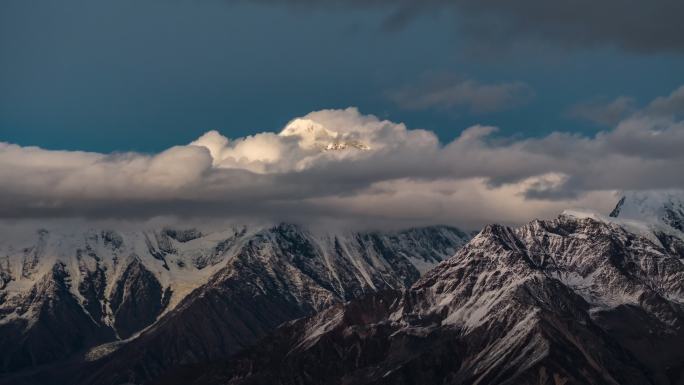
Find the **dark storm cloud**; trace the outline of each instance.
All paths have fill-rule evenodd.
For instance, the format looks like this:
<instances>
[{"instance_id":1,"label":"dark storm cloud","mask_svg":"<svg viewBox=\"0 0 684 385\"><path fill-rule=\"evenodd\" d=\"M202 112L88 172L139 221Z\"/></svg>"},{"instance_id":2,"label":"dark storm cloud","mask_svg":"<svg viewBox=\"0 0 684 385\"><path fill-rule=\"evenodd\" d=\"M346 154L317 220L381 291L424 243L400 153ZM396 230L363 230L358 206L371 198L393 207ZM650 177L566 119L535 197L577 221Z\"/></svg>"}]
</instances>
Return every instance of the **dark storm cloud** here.
<instances>
[{"instance_id":1,"label":"dark storm cloud","mask_svg":"<svg viewBox=\"0 0 684 385\"><path fill-rule=\"evenodd\" d=\"M644 109L644 113L648 115L683 116L684 114L684 86L681 86L668 95L659 97L654 100Z\"/></svg>"},{"instance_id":2,"label":"dark storm cloud","mask_svg":"<svg viewBox=\"0 0 684 385\"><path fill-rule=\"evenodd\" d=\"M574 105L569 108L567 114L569 117L586 120L604 126L613 126L631 115L654 117L671 117L675 118L684 116L684 85L672 91L669 95L658 97L646 105L639 107L635 99L627 96L620 96L610 101L596 99L579 103Z\"/></svg>"},{"instance_id":3,"label":"dark storm cloud","mask_svg":"<svg viewBox=\"0 0 684 385\"><path fill-rule=\"evenodd\" d=\"M529 102L534 97L534 91L526 84L522 82L507 82L491 84L485 84L469 79L461 79L447 75L427 77L417 84L409 85L388 92L389 98L402 108L413 110L438 109L445 110L466 110L473 114L482 114L509 109L521 106Z\"/></svg>"},{"instance_id":4,"label":"dark storm cloud","mask_svg":"<svg viewBox=\"0 0 684 385\"><path fill-rule=\"evenodd\" d=\"M539 0L525 0L513 2L502 0L491 0L480 2L459 1L459 6L465 11L484 18L480 21L474 20L467 25L474 31L486 33L490 29L497 38L508 36L530 36L545 40L551 40L573 45L591 45L607 43L629 51L646 52L671 51L684 52L684 26L681 22L681 16L684 12L684 2L677 0L655 0L651 1L631 0L611 0L599 1L585 0L554 2ZM491 24L482 22L490 19ZM497 27L496 21L500 22Z\"/></svg>"},{"instance_id":5,"label":"dark storm cloud","mask_svg":"<svg viewBox=\"0 0 684 385\"><path fill-rule=\"evenodd\" d=\"M459 29L478 41L499 44L504 41L509 43L521 38L529 38L574 46L590 46L600 44L608 44L628 51L648 53L653 52L684 52L684 24L681 19L684 14L684 2L677 0L605 0L601 1L587 0L564 1L528 0L513 1L505 0L472 1L468 0L323 0L255 0L264 3L296 5L301 8L327 6L382 7L391 10L386 25L395 29L408 22L416 15L429 11L446 12L454 11L456 15L455 24Z\"/></svg>"},{"instance_id":6,"label":"dark storm cloud","mask_svg":"<svg viewBox=\"0 0 684 385\"><path fill-rule=\"evenodd\" d=\"M568 116L575 118L589 121L602 126L611 126L616 124L635 111L635 100L629 97L621 96L611 101L600 101L596 100L580 103L573 106L568 110Z\"/></svg>"}]
</instances>

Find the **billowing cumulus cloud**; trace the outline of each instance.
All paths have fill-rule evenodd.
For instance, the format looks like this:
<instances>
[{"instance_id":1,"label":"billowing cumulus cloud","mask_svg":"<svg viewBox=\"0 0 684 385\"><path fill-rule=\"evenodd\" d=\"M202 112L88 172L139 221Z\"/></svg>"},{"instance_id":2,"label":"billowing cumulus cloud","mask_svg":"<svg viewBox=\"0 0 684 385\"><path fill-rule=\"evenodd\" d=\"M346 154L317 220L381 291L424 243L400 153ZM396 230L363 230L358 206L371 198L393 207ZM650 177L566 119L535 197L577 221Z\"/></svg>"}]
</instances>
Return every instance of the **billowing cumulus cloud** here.
<instances>
[{"instance_id":1,"label":"billowing cumulus cloud","mask_svg":"<svg viewBox=\"0 0 684 385\"><path fill-rule=\"evenodd\" d=\"M624 118L614 128L589 136L556 132L541 138L514 139L500 136L494 126L474 126L466 129L451 143L441 143L431 131L409 129L406 125L363 114L354 108L318 111L293 120L279 132L266 132L241 138L229 138L213 130L187 145L176 146L157 154L124 153L110 154L51 150L0 143L0 216L4 218L91 218L146 219L162 216L194 218L248 218L261 220L336 221L367 225L407 225L446 223L474 229L488 222L519 223L534 217L550 217L569 207L587 207L609 212L619 190L684 188L684 123L674 114L664 114L678 104L677 91Z\"/></svg>"}]
</instances>

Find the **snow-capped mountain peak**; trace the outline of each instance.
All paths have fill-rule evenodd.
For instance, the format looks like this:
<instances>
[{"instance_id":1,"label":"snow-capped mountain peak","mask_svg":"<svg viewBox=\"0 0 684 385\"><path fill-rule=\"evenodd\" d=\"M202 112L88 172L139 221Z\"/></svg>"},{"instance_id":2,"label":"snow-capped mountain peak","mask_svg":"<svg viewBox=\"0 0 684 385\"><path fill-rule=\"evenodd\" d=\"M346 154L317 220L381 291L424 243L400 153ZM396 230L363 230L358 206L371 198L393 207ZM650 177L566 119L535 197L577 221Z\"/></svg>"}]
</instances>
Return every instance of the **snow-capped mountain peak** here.
<instances>
[{"instance_id":1,"label":"snow-capped mountain peak","mask_svg":"<svg viewBox=\"0 0 684 385\"><path fill-rule=\"evenodd\" d=\"M674 384L682 378L684 303L684 265L678 258L648 239L628 231L616 223L595 219L583 212L569 212L554 220L536 220L518 228L495 225L488 226L452 257L432 269L407 291L381 292L329 308L316 315L283 325L273 335L224 364L202 368L193 384L199 385L272 383L295 384L340 383L388 384L392 383L505 384L543 385L574 384Z\"/></svg>"},{"instance_id":2,"label":"snow-capped mountain peak","mask_svg":"<svg viewBox=\"0 0 684 385\"><path fill-rule=\"evenodd\" d=\"M304 149L316 149L324 151L338 151L350 149L363 150L370 150L370 146L357 139L351 138L350 134L344 134L330 130L321 124L310 119L299 118L290 122L279 134L279 136L294 136L299 137L299 146Z\"/></svg>"},{"instance_id":3,"label":"snow-capped mountain peak","mask_svg":"<svg viewBox=\"0 0 684 385\"><path fill-rule=\"evenodd\" d=\"M115 230L63 228L35 231L18 238L7 236L0 237L0 374L60 360L89 349L88 360L100 358L128 346L114 361L130 363L131 352L138 352L140 346L168 345L172 339L177 348L170 352L154 348L153 354L165 355L168 365L186 360L184 352L191 351L199 357L210 359L229 353L269 332L279 324L372 291L405 288L417 280L423 272L454 254L471 236L452 227L436 226L393 232L311 231L305 227L283 223L272 226L236 226L196 229L166 227L143 229L122 227ZM223 336L209 335L198 343L196 333L203 328ZM143 370L160 371L157 361L140 359L139 365L155 364Z\"/></svg>"},{"instance_id":4,"label":"snow-capped mountain peak","mask_svg":"<svg viewBox=\"0 0 684 385\"><path fill-rule=\"evenodd\" d=\"M673 190L664 190L660 191L636 191L626 192L620 200L609 216L618 218L638 220L650 223L657 223L664 224L679 231L684 231L684 192Z\"/></svg>"}]
</instances>

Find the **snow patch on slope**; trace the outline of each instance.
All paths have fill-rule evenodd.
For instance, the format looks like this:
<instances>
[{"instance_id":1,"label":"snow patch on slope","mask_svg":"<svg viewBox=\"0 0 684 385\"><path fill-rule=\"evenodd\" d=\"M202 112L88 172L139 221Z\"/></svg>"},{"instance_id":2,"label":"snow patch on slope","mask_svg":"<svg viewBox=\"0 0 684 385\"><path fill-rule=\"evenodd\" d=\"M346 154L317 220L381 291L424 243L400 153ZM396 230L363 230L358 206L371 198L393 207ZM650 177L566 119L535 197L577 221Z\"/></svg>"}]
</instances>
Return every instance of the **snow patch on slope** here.
<instances>
[{"instance_id":1,"label":"snow patch on slope","mask_svg":"<svg viewBox=\"0 0 684 385\"><path fill-rule=\"evenodd\" d=\"M656 232L661 231L684 239L684 234L658 221L645 220L641 220L637 218L627 218L607 216L592 210L586 209L567 209L560 215L581 219L588 218L611 225L619 226L628 231L646 238L650 240L657 245L661 245L661 240L656 236Z\"/></svg>"}]
</instances>

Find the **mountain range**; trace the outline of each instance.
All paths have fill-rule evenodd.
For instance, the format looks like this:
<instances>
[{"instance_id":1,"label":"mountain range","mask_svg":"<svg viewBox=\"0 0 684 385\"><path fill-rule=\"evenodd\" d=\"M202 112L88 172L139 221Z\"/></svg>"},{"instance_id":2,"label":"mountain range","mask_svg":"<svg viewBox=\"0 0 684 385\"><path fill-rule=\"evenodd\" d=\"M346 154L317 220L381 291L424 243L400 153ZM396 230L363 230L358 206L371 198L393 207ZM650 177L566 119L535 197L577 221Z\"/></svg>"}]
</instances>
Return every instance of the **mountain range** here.
<instances>
[{"instance_id":1,"label":"mountain range","mask_svg":"<svg viewBox=\"0 0 684 385\"><path fill-rule=\"evenodd\" d=\"M14 239L3 244L0 253L0 370L7 383L115 383L148 381L174 365L201 362L232 354L270 332L283 322L304 316L371 291L409 287L426 270L452 254L469 239L470 235L452 227L429 227L389 233L319 232L288 224L280 224L272 227L237 227L205 233L195 229L171 229L127 231L99 230L76 231L66 234L42 229L21 239Z\"/></svg>"},{"instance_id":2,"label":"mountain range","mask_svg":"<svg viewBox=\"0 0 684 385\"><path fill-rule=\"evenodd\" d=\"M609 216L581 210L568 210L553 220L536 220L516 228L490 224L474 236L458 229L440 226L393 232L322 232L287 224L259 228L237 227L215 232L169 228L139 231L88 230L68 236L45 230L1 245L0 262L0 383L15 384L582 384L684 384L684 205L679 192L626 193Z\"/></svg>"},{"instance_id":3,"label":"mountain range","mask_svg":"<svg viewBox=\"0 0 684 385\"><path fill-rule=\"evenodd\" d=\"M274 334L228 361L195 369L184 383L201 384L573 384L684 384L684 252L661 240L664 234L681 239L679 224L684 217L680 200L668 195L656 203L630 194L622 199L610 217L579 211L567 211L554 220L536 220L515 229L497 225L487 226L455 255L431 270L408 290L373 293L346 304L335 305L318 314L283 325ZM630 213L638 213L645 220L638 220Z\"/></svg>"}]
</instances>

